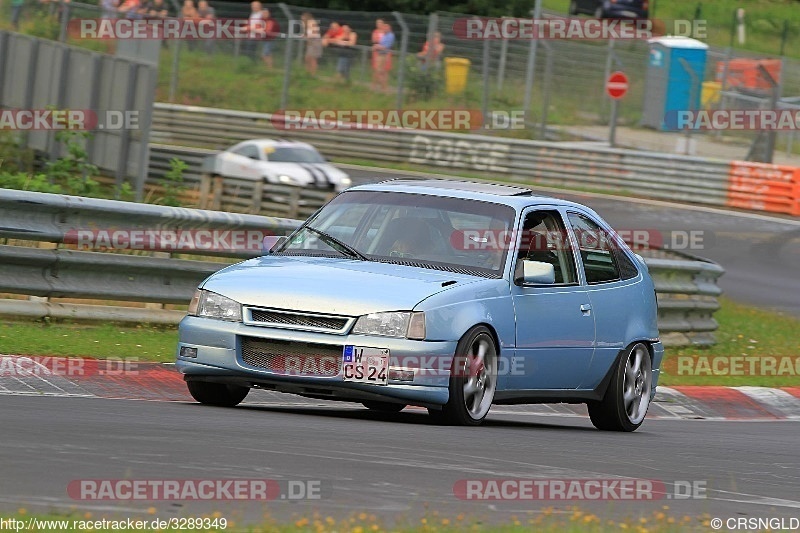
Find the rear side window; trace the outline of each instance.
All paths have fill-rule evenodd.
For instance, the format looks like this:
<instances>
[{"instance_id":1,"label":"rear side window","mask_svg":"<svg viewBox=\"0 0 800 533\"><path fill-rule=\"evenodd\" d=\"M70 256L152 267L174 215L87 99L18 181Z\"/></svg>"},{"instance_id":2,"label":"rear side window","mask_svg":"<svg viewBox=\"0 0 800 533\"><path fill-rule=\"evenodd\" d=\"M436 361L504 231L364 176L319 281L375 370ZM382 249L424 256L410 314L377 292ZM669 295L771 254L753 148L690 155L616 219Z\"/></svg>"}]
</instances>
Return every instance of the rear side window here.
<instances>
[{"instance_id":1,"label":"rear side window","mask_svg":"<svg viewBox=\"0 0 800 533\"><path fill-rule=\"evenodd\" d=\"M259 151L256 145L252 144L248 144L233 150L233 153L247 157L256 160L260 160Z\"/></svg>"},{"instance_id":2,"label":"rear side window","mask_svg":"<svg viewBox=\"0 0 800 533\"><path fill-rule=\"evenodd\" d=\"M632 278L639 274L636 267L627 255L619 246L613 236L591 219L582 214L571 212L568 216L569 222L575 234L578 244L588 284L596 284Z\"/></svg>"}]
</instances>

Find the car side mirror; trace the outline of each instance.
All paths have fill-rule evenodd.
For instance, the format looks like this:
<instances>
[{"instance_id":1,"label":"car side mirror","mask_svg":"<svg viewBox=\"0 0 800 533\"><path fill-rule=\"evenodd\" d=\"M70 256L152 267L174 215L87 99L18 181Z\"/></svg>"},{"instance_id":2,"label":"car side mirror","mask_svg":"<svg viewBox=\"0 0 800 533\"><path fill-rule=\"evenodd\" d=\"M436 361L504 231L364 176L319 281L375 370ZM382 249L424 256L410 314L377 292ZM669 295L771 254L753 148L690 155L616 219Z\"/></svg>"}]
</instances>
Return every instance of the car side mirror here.
<instances>
[{"instance_id":1,"label":"car side mirror","mask_svg":"<svg viewBox=\"0 0 800 533\"><path fill-rule=\"evenodd\" d=\"M264 236L262 242L262 254L269 254L278 248L286 241L287 237L283 236Z\"/></svg>"},{"instance_id":2,"label":"car side mirror","mask_svg":"<svg viewBox=\"0 0 800 533\"><path fill-rule=\"evenodd\" d=\"M555 283L555 270L553 265L549 263L529 260L523 260L522 269L522 275L520 280L523 284L538 285Z\"/></svg>"}]
</instances>

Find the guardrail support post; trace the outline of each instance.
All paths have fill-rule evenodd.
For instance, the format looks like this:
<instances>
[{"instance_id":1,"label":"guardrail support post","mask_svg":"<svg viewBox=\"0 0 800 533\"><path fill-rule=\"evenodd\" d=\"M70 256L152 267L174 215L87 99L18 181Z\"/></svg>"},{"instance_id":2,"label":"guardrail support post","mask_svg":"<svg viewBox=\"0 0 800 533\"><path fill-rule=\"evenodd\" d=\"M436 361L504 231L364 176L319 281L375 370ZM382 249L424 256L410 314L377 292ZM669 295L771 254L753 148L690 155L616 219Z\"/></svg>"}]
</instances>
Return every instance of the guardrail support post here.
<instances>
[{"instance_id":1,"label":"guardrail support post","mask_svg":"<svg viewBox=\"0 0 800 533\"><path fill-rule=\"evenodd\" d=\"M251 211L254 215L260 213L264 190L264 181L260 181L255 184L254 189L252 201Z\"/></svg>"},{"instance_id":2,"label":"guardrail support post","mask_svg":"<svg viewBox=\"0 0 800 533\"><path fill-rule=\"evenodd\" d=\"M213 189L212 196L210 204L210 209L215 210L220 210L221 208L224 184L224 178L218 176L213 178Z\"/></svg>"}]
</instances>

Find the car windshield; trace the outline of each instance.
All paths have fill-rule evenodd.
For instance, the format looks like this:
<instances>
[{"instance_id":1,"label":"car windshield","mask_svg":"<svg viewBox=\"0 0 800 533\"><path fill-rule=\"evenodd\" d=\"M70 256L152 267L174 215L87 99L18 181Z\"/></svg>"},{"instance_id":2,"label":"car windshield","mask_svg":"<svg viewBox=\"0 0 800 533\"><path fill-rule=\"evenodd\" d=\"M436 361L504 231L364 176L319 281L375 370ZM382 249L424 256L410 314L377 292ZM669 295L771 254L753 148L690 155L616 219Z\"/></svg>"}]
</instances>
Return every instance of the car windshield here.
<instances>
[{"instance_id":1,"label":"car windshield","mask_svg":"<svg viewBox=\"0 0 800 533\"><path fill-rule=\"evenodd\" d=\"M345 256L355 259L388 262L495 278L501 277L507 251L505 246L496 246L502 239L492 239L491 245L485 246L487 232L497 236L508 235L513 226L515 212L511 207L490 202L437 196L395 192L369 191L350 191L339 195L322 209L307 222L313 229L300 228L278 251L277 255ZM346 251L336 241L344 244L353 250ZM482 235L481 240L471 239L471 235Z\"/></svg>"},{"instance_id":2,"label":"car windshield","mask_svg":"<svg viewBox=\"0 0 800 533\"><path fill-rule=\"evenodd\" d=\"M276 147L267 153L267 157L270 162L310 163L325 163L326 161L319 152L311 148L301 147Z\"/></svg>"}]
</instances>

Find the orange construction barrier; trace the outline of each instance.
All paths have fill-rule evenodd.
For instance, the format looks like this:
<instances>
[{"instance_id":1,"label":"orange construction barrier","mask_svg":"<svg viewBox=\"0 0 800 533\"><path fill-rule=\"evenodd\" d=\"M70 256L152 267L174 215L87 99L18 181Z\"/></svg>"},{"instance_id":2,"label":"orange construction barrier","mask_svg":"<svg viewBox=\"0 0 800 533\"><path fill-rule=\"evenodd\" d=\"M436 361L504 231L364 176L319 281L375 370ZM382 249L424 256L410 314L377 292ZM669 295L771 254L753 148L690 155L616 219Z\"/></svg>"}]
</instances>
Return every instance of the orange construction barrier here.
<instances>
[{"instance_id":1,"label":"orange construction barrier","mask_svg":"<svg viewBox=\"0 0 800 533\"><path fill-rule=\"evenodd\" d=\"M793 216L800 216L800 168L795 170L795 175L794 180L795 184L794 191L794 203Z\"/></svg>"},{"instance_id":2,"label":"orange construction barrier","mask_svg":"<svg viewBox=\"0 0 800 533\"><path fill-rule=\"evenodd\" d=\"M727 80L726 84L723 79L725 76L725 61L717 61L716 81L724 84L729 88L740 88L754 90L769 90L773 87L763 75L758 67L762 65L776 82L780 82L782 62L778 59L733 59L728 62Z\"/></svg>"},{"instance_id":3,"label":"orange construction barrier","mask_svg":"<svg viewBox=\"0 0 800 533\"><path fill-rule=\"evenodd\" d=\"M732 207L796 215L800 214L800 169L794 167L760 163L734 161L730 163L727 205Z\"/></svg>"}]
</instances>

